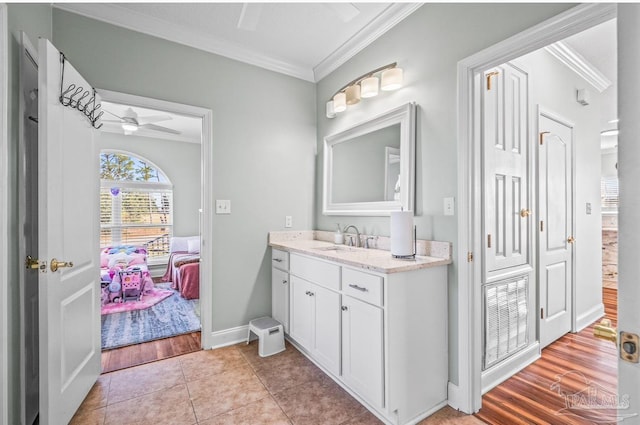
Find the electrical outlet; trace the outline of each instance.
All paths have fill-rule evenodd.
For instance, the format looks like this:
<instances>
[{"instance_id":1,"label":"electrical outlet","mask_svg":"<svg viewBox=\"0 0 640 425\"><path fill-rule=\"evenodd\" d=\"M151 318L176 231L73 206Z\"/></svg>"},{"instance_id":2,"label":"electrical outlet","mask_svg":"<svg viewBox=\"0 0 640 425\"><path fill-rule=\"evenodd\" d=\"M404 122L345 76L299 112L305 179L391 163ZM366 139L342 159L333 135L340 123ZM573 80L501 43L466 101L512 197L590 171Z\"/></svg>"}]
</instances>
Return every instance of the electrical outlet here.
<instances>
[{"instance_id":1,"label":"electrical outlet","mask_svg":"<svg viewBox=\"0 0 640 425\"><path fill-rule=\"evenodd\" d=\"M448 198L444 198L444 215L447 216L453 216L454 214L454 199L455 198L452 197Z\"/></svg>"},{"instance_id":2,"label":"electrical outlet","mask_svg":"<svg viewBox=\"0 0 640 425\"><path fill-rule=\"evenodd\" d=\"M230 200L216 200L216 214L231 214L231 207Z\"/></svg>"},{"instance_id":3,"label":"electrical outlet","mask_svg":"<svg viewBox=\"0 0 640 425\"><path fill-rule=\"evenodd\" d=\"M292 216L285 216L285 228L291 228L292 226Z\"/></svg>"}]
</instances>

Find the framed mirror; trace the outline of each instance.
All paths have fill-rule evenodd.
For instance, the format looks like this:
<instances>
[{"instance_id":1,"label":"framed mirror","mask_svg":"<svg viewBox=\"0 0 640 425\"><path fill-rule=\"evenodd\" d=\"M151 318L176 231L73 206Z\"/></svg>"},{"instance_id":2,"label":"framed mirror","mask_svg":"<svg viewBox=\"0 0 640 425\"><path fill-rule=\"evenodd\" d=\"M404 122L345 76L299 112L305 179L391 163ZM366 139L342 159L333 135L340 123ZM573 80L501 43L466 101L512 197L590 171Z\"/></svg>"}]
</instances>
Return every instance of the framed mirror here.
<instances>
[{"instance_id":1,"label":"framed mirror","mask_svg":"<svg viewBox=\"0 0 640 425\"><path fill-rule=\"evenodd\" d=\"M324 148L323 215L334 215L385 216L396 210L414 211L415 161L415 103L408 103L336 134L324 138Z\"/></svg>"}]
</instances>

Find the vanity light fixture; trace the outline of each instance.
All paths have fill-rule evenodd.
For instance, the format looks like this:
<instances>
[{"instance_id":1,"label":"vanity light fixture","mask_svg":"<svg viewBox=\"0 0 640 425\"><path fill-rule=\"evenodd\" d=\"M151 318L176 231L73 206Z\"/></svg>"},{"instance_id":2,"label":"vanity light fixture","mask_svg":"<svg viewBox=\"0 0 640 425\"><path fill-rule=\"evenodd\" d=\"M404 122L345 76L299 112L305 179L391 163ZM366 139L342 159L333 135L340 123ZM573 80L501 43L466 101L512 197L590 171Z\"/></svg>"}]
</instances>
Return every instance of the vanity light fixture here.
<instances>
[{"instance_id":1,"label":"vanity light fixture","mask_svg":"<svg viewBox=\"0 0 640 425\"><path fill-rule=\"evenodd\" d=\"M353 80L336 92L336 93L326 104L326 118L334 118L336 114L345 111L348 105L354 105L360 102L361 98L368 98L376 96L379 92L379 88L386 91L395 90L403 86L403 72L402 68L397 67L397 63L395 62L370 71ZM380 78L375 75L380 73Z\"/></svg>"},{"instance_id":2,"label":"vanity light fixture","mask_svg":"<svg viewBox=\"0 0 640 425\"><path fill-rule=\"evenodd\" d=\"M134 124L128 123L122 123L121 125L123 130L126 132L130 132L128 133L134 132L138 130L138 126Z\"/></svg>"}]
</instances>

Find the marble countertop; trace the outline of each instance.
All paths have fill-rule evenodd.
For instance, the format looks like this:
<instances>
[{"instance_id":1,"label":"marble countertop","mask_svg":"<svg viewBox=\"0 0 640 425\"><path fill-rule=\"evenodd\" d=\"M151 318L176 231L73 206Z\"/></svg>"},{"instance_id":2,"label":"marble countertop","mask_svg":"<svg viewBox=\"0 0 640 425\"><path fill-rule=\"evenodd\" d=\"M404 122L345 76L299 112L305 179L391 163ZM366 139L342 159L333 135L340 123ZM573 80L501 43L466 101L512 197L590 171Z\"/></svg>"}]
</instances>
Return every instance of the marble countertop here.
<instances>
[{"instance_id":1,"label":"marble countertop","mask_svg":"<svg viewBox=\"0 0 640 425\"><path fill-rule=\"evenodd\" d=\"M310 255L320 258L385 274L410 271L425 268L448 265L453 261L449 258L444 258L428 256L417 256L413 259L406 260L393 258L389 250L359 248L342 245L336 245L331 242L303 237L294 239L274 237L270 236L269 245L275 248L287 251Z\"/></svg>"}]
</instances>

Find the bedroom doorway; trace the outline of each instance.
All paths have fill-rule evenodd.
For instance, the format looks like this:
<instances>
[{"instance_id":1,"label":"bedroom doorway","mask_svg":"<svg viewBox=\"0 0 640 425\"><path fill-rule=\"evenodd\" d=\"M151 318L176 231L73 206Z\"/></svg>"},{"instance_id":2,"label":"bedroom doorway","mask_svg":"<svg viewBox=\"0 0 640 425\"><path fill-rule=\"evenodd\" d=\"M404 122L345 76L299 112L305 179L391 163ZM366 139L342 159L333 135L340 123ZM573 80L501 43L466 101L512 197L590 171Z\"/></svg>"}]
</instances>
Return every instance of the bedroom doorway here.
<instances>
[{"instance_id":1,"label":"bedroom doorway","mask_svg":"<svg viewBox=\"0 0 640 425\"><path fill-rule=\"evenodd\" d=\"M202 288L200 282L211 282L203 277L210 270L206 261L202 261L207 229L203 227L208 191L206 173L210 138L205 135L210 111L162 101L99 90L102 95L103 124L100 143L100 228L102 365L103 373L205 348L208 319L205 294L210 292L210 288Z\"/></svg>"}]
</instances>

